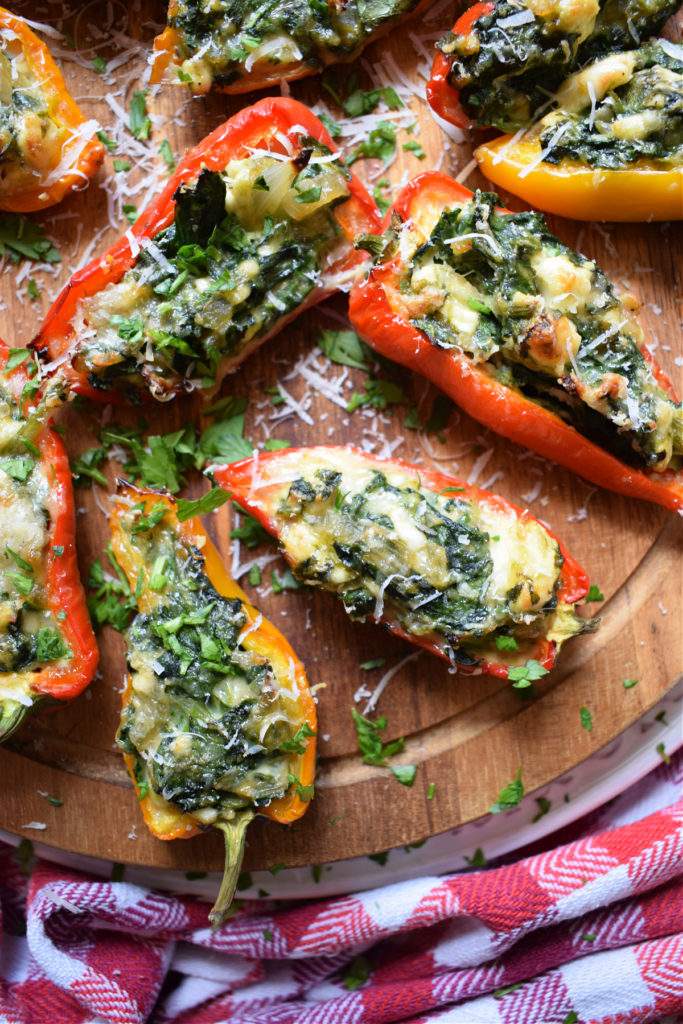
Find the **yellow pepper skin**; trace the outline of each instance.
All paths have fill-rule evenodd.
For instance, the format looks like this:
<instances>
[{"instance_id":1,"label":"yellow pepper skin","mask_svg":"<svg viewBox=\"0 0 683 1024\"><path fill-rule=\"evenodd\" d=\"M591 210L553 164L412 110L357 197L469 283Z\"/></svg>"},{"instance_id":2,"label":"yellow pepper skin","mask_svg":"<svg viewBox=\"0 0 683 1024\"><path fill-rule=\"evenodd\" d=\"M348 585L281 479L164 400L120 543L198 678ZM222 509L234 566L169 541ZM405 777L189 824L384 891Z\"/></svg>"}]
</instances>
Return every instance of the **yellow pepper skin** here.
<instances>
[{"instance_id":1,"label":"yellow pepper skin","mask_svg":"<svg viewBox=\"0 0 683 1024\"><path fill-rule=\"evenodd\" d=\"M537 159L541 150L539 141L521 140L511 145L512 135L503 135L478 147L475 156L483 173L499 187L519 197L540 210L576 220L629 222L678 220L683 219L683 167L660 169L643 159L629 168L610 170L589 167L576 161L564 160L558 165L542 162L522 176L523 171Z\"/></svg>"}]
</instances>

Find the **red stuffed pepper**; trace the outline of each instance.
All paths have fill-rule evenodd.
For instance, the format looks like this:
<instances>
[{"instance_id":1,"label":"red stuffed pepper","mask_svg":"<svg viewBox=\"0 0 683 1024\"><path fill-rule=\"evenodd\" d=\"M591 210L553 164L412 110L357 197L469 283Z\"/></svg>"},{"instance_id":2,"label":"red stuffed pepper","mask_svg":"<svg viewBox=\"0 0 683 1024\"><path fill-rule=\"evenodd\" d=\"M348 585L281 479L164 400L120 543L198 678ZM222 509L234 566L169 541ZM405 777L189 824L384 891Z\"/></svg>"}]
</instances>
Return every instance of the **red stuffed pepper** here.
<instances>
[{"instance_id":1,"label":"red stuffed pepper","mask_svg":"<svg viewBox=\"0 0 683 1024\"><path fill-rule=\"evenodd\" d=\"M0 210L27 212L41 210L58 202L71 191L82 189L99 168L104 157L104 147L97 137L98 122L86 119L68 92L62 75L45 45L21 18L0 7L0 100L2 104L2 122L0 130Z\"/></svg>"},{"instance_id":2,"label":"red stuffed pepper","mask_svg":"<svg viewBox=\"0 0 683 1024\"><path fill-rule=\"evenodd\" d=\"M126 680L118 742L139 797L146 826L159 839L189 838L212 826L224 834L226 853L224 880L210 919L215 926L226 917L239 873L247 828L256 813L281 823L292 823L306 811L312 798L315 769L316 708L303 668L287 641L253 606L227 571L199 520L179 521L175 504L165 493L143 491L121 482L112 518L112 548L136 595L138 612L126 633L129 672Z\"/></svg>"},{"instance_id":3,"label":"red stuffed pepper","mask_svg":"<svg viewBox=\"0 0 683 1024\"><path fill-rule=\"evenodd\" d=\"M465 11L456 22L451 33L439 41L427 92L428 102L439 115L461 127L496 126L508 132L527 127L554 101L553 93L563 79L590 60L616 51L632 49L659 32L668 18L680 7L680 0L593 0L570 4L557 0L528 0L523 4L510 0L489 0L476 3Z\"/></svg>"},{"instance_id":4,"label":"red stuffed pepper","mask_svg":"<svg viewBox=\"0 0 683 1024\"><path fill-rule=\"evenodd\" d=\"M512 213L497 207L497 196L471 192L441 173L429 172L410 182L387 217L385 237L363 243L375 246L380 262L350 296L350 317L358 333L378 352L419 372L438 385L471 416L506 437L564 465L595 484L683 512L683 410L668 379L649 354L634 313L639 303L630 294L618 299L610 282L595 264L571 250L549 233L542 217L534 212Z\"/></svg>"},{"instance_id":5,"label":"red stuffed pepper","mask_svg":"<svg viewBox=\"0 0 683 1024\"><path fill-rule=\"evenodd\" d=\"M4 343L0 342L0 367L11 366L0 374L0 561L3 567L0 588L0 740L7 738L37 706L70 701L90 683L98 663L98 652L79 576L76 556L74 503L70 468L63 442L41 411L28 408L35 391L20 349L9 353Z\"/></svg>"},{"instance_id":6,"label":"red stuffed pepper","mask_svg":"<svg viewBox=\"0 0 683 1024\"><path fill-rule=\"evenodd\" d=\"M80 393L109 400L113 390L134 401L146 393L162 401L192 389L214 391L225 375L300 312L341 288L348 288L358 276L366 257L353 249L354 236L380 223L375 204L363 186L343 165L323 125L304 105L289 99L270 98L245 109L218 128L184 158L160 195L140 216L133 228L104 254L74 276L54 304L33 346Z\"/></svg>"},{"instance_id":7,"label":"red stuffed pepper","mask_svg":"<svg viewBox=\"0 0 683 1024\"><path fill-rule=\"evenodd\" d=\"M339 595L350 617L382 624L397 635L427 649L467 672L486 672L503 678L533 661L550 670L563 643L591 625L577 616L574 605L588 593L588 577L551 532L530 515L499 497L441 473L394 459L383 459L354 448L321 446L268 453L213 469L217 482L277 537L296 578Z\"/></svg>"}]
</instances>

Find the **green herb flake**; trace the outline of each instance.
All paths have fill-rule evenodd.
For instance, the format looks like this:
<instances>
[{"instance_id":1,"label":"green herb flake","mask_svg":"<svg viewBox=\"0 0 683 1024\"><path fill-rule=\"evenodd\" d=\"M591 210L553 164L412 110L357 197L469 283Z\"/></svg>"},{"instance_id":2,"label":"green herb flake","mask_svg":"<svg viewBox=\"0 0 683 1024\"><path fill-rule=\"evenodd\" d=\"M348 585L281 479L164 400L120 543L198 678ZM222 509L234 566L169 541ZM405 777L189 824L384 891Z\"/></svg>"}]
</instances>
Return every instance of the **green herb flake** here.
<instances>
[{"instance_id":1,"label":"green herb flake","mask_svg":"<svg viewBox=\"0 0 683 1024\"><path fill-rule=\"evenodd\" d=\"M667 713L666 710L663 710L655 716L654 721L655 721L665 726L669 724L666 718Z\"/></svg>"},{"instance_id":2,"label":"green herb flake","mask_svg":"<svg viewBox=\"0 0 683 1024\"><path fill-rule=\"evenodd\" d=\"M599 587L594 584L591 584L587 595L585 600L588 602L604 601L605 599L604 595L599 588Z\"/></svg>"},{"instance_id":3,"label":"green herb flake","mask_svg":"<svg viewBox=\"0 0 683 1024\"><path fill-rule=\"evenodd\" d=\"M13 213L1 213L0 218L0 256L8 256L11 263L17 263L23 258L38 262L56 263L61 262L61 256L47 237L40 226L21 214Z\"/></svg>"},{"instance_id":4,"label":"green herb flake","mask_svg":"<svg viewBox=\"0 0 683 1024\"><path fill-rule=\"evenodd\" d=\"M504 635L496 636L496 649L501 650L514 651L518 650L519 645L514 637Z\"/></svg>"},{"instance_id":5,"label":"green herb flake","mask_svg":"<svg viewBox=\"0 0 683 1024\"><path fill-rule=\"evenodd\" d=\"M289 752L293 752L302 755L306 753L307 746L303 741L308 738L317 736L315 731L311 729L308 723L304 722L299 728L292 739L285 741L280 744L281 749Z\"/></svg>"},{"instance_id":6,"label":"green herb flake","mask_svg":"<svg viewBox=\"0 0 683 1024\"><path fill-rule=\"evenodd\" d=\"M464 859L470 867L485 867L487 864L487 860L483 852L482 848L478 847L472 857L464 856Z\"/></svg>"},{"instance_id":7,"label":"green herb flake","mask_svg":"<svg viewBox=\"0 0 683 1024\"><path fill-rule=\"evenodd\" d=\"M115 575L106 574L99 558L92 563L88 579L88 587L91 593L88 598L88 608L95 630L106 624L120 632L124 631L137 608L136 598L123 571L116 561L111 544L107 545L107 554Z\"/></svg>"},{"instance_id":8,"label":"green herb flake","mask_svg":"<svg viewBox=\"0 0 683 1024\"><path fill-rule=\"evenodd\" d=\"M117 149L117 143L108 136L105 131L99 130L96 134L100 142L102 142L106 149L111 153Z\"/></svg>"},{"instance_id":9,"label":"green herb flake","mask_svg":"<svg viewBox=\"0 0 683 1024\"><path fill-rule=\"evenodd\" d=\"M35 464L33 459L27 456L5 459L0 463L0 467L7 475L21 483L25 483L32 471Z\"/></svg>"},{"instance_id":10,"label":"green herb flake","mask_svg":"<svg viewBox=\"0 0 683 1024\"><path fill-rule=\"evenodd\" d=\"M260 585L262 582L262 574L260 569L258 565L254 564L250 569L247 578L250 585L255 587Z\"/></svg>"},{"instance_id":11,"label":"green herb flake","mask_svg":"<svg viewBox=\"0 0 683 1024\"><path fill-rule=\"evenodd\" d=\"M6 571L3 576L9 580L20 593L24 596L28 596L31 592L34 585L34 581L32 577L19 572L14 572Z\"/></svg>"},{"instance_id":12,"label":"green herb flake","mask_svg":"<svg viewBox=\"0 0 683 1024\"><path fill-rule=\"evenodd\" d=\"M389 851L385 850L374 854L368 855L368 859L376 863L381 867L385 866L388 860L389 855Z\"/></svg>"},{"instance_id":13,"label":"green herb flake","mask_svg":"<svg viewBox=\"0 0 683 1024\"><path fill-rule=\"evenodd\" d=\"M343 816L344 815L338 814L340 815L333 816L332 818L328 819L328 824L331 825L335 824L338 821L342 820Z\"/></svg>"},{"instance_id":14,"label":"green herb flake","mask_svg":"<svg viewBox=\"0 0 683 1024\"><path fill-rule=\"evenodd\" d=\"M12 370L26 362L29 358L31 354L29 350L25 348L10 348L9 351L7 360L2 374L9 374Z\"/></svg>"},{"instance_id":15,"label":"green herb flake","mask_svg":"<svg viewBox=\"0 0 683 1024\"><path fill-rule=\"evenodd\" d=\"M589 732L591 732L593 727L592 714L584 705L580 709L580 718L581 726Z\"/></svg>"},{"instance_id":16,"label":"green herb flake","mask_svg":"<svg viewBox=\"0 0 683 1024\"><path fill-rule=\"evenodd\" d=\"M107 479L100 467L106 458L106 451L101 447L94 447L85 451L71 461L71 468L74 486L78 488L85 488L90 487L93 480L101 486L107 487Z\"/></svg>"},{"instance_id":17,"label":"green herb flake","mask_svg":"<svg viewBox=\"0 0 683 1024\"><path fill-rule=\"evenodd\" d=\"M208 872L194 871L190 871L185 873L185 877L188 881L192 881L202 879L208 876Z\"/></svg>"},{"instance_id":18,"label":"green herb flake","mask_svg":"<svg viewBox=\"0 0 683 1024\"><path fill-rule=\"evenodd\" d=\"M113 168L116 173L125 172L129 171L131 167L130 161L123 159L113 159Z\"/></svg>"},{"instance_id":19,"label":"green herb flake","mask_svg":"<svg viewBox=\"0 0 683 1024\"><path fill-rule=\"evenodd\" d=\"M409 788L413 786L417 774L418 766L414 765L404 765L400 766L392 766L391 771L395 778L403 785Z\"/></svg>"},{"instance_id":20,"label":"green herb flake","mask_svg":"<svg viewBox=\"0 0 683 1024\"><path fill-rule=\"evenodd\" d=\"M508 672L508 678L513 682L513 686L517 688L523 688L528 686L534 681L539 679L548 674L548 669L545 669L536 659L528 659L524 666L511 667Z\"/></svg>"},{"instance_id":21,"label":"green herb flake","mask_svg":"<svg viewBox=\"0 0 683 1024\"><path fill-rule=\"evenodd\" d=\"M286 862L278 862L267 869L274 876L287 867Z\"/></svg>"},{"instance_id":22,"label":"green herb flake","mask_svg":"<svg viewBox=\"0 0 683 1024\"><path fill-rule=\"evenodd\" d=\"M366 671L370 671L374 669L382 667L386 664L387 660L385 657L378 657L365 662L360 664L360 669Z\"/></svg>"},{"instance_id":23,"label":"green herb flake","mask_svg":"<svg viewBox=\"0 0 683 1024\"><path fill-rule=\"evenodd\" d=\"M391 201L385 196L385 192L390 186L388 179L382 178L373 188L372 195L383 217L391 206Z\"/></svg>"},{"instance_id":24,"label":"green herb flake","mask_svg":"<svg viewBox=\"0 0 683 1024\"><path fill-rule=\"evenodd\" d=\"M101 56L96 56L92 61L92 66L93 70L102 75L106 74L107 67L107 63L105 59Z\"/></svg>"},{"instance_id":25,"label":"green herb flake","mask_svg":"<svg viewBox=\"0 0 683 1024\"><path fill-rule=\"evenodd\" d=\"M158 150L169 172L170 173L174 171L176 167L176 162L168 140L164 139L159 146Z\"/></svg>"},{"instance_id":26,"label":"green herb flake","mask_svg":"<svg viewBox=\"0 0 683 1024\"><path fill-rule=\"evenodd\" d=\"M664 743L661 742L656 745L656 751L664 762L668 765L671 764L671 757L667 754Z\"/></svg>"},{"instance_id":27,"label":"green herb flake","mask_svg":"<svg viewBox=\"0 0 683 1024\"><path fill-rule=\"evenodd\" d=\"M40 290L34 278L30 278L28 282L26 291L28 296L31 301L36 301L40 296Z\"/></svg>"},{"instance_id":28,"label":"green herb flake","mask_svg":"<svg viewBox=\"0 0 683 1024\"><path fill-rule=\"evenodd\" d=\"M580 936L582 940L586 941L591 943L595 941L597 936L593 933L585 933Z\"/></svg>"},{"instance_id":29,"label":"green herb flake","mask_svg":"<svg viewBox=\"0 0 683 1024\"><path fill-rule=\"evenodd\" d=\"M304 785L301 782L297 777L288 772L287 779L291 787L294 786L298 797L304 802L308 802L314 798L314 784Z\"/></svg>"},{"instance_id":30,"label":"green herb flake","mask_svg":"<svg viewBox=\"0 0 683 1024\"><path fill-rule=\"evenodd\" d=\"M317 864L311 866L311 871L314 883L317 884L321 881L322 875L322 865Z\"/></svg>"},{"instance_id":31,"label":"green herb flake","mask_svg":"<svg viewBox=\"0 0 683 1024\"><path fill-rule=\"evenodd\" d=\"M431 801L434 797L436 788L436 782L430 782L428 788L427 795L427 799Z\"/></svg>"},{"instance_id":32,"label":"green herb flake","mask_svg":"<svg viewBox=\"0 0 683 1024\"><path fill-rule=\"evenodd\" d=\"M332 362L365 371L369 370L373 360L373 355L370 349L353 330L323 330L317 339L317 343L323 352Z\"/></svg>"},{"instance_id":33,"label":"green herb flake","mask_svg":"<svg viewBox=\"0 0 683 1024\"><path fill-rule=\"evenodd\" d=\"M353 960L342 977L342 981L345 987L349 991L354 991L364 985L370 976L372 966L365 956L360 955Z\"/></svg>"},{"instance_id":34,"label":"green herb flake","mask_svg":"<svg viewBox=\"0 0 683 1024\"><path fill-rule=\"evenodd\" d=\"M252 887L253 885L253 881L251 873L247 871L240 873L237 882L236 887L239 891L243 891Z\"/></svg>"},{"instance_id":35,"label":"green herb flake","mask_svg":"<svg viewBox=\"0 0 683 1024\"><path fill-rule=\"evenodd\" d=\"M279 594L286 590L298 590L303 588L304 584L293 576L291 570L288 566L280 576L272 569L270 575L271 584L274 594Z\"/></svg>"},{"instance_id":36,"label":"green herb flake","mask_svg":"<svg viewBox=\"0 0 683 1024\"><path fill-rule=\"evenodd\" d=\"M381 767L387 767L387 758L402 751L404 747L404 739L400 738L384 745L379 734L386 729L387 721L385 717L380 717L374 722L364 717L352 707L351 711L357 734L359 752L363 754L363 763Z\"/></svg>"},{"instance_id":37,"label":"green herb flake","mask_svg":"<svg viewBox=\"0 0 683 1024\"><path fill-rule=\"evenodd\" d=\"M58 808L64 806L64 801L57 797L52 796L48 794L40 794L45 796L45 798L50 805Z\"/></svg>"},{"instance_id":38,"label":"green herb flake","mask_svg":"<svg viewBox=\"0 0 683 1024\"><path fill-rule=\"evenodd\" d=\"M263 930L263 936L265 940L265 941L270 942L273 940L273 934L271 930L267 928Z\"/></svg>"},{"instance_id":39,"label":"green herb flake","mask_svg":"<svg viewBox=\"0 0 683 1024\"><path fill-rule=\"evenodd\" d=\"M552 805L552 801L545 797L539 797L535 798L539 809L532 819L532 824L538 821L550 811Z\"/></svg>"},{"instance_id":40,"label":"green herb flake","mask_svg":"<svg viewBox=\"0 0 683 1024\"><path fill-rule=\"evenodd\" d=\"M505 996L517 990L522 986L523 982L518 982L507 986L495 989L492 994L495 999L501 999Z\"/></svg>"},{"instance_id":41,"label":"green herb flake","mask_svg":"<svg viewBox=\"0 0 683 1024\"><path fill-rule=\"evenodd\" d=\"M149 139L151 131L151 121L147 113L146 96L146 91L143 90L134 92L133 97L130 103L130 114L129 127L132 135L138 140L143 141Z\"/></svg>"},{"instance_id":42,"label":"green herb flake","mask_svg":"<svg viewBox=\"0 0 683 1024\"><path fill-rule=\"evenodd\" d=\"M417 140L411 140L402 144L402 149L405 151L412 152L418 159L422 160L426 158L426 152Z\"/></svg>"},{"instance_id":43,"label":"green herb flake","mask_svg":"<svg viewBox=\"0 0 683 1024\"><path fill-rule=\"evenodd\" d=\"M566 1016L560 1024L576 1024L579 1020L578 1014L572 1010Z\"/></svg>"},{"instance_id":44,"label":"green herb flake","mask_svg":"<svg viewBox=\"0 0 683 1024\"><path fill-rule=\"evenodd\" d=\"M323 124L332 138L340 138L342 134L342 130L340 125L332 119L330 115L325 112L322 112L318 114L319 119Z\"/></svg>"},{"instance_id":45,"label":"green herb flake","mask_svg":"<svg viewBox=\"0 0 683 1024\"><path fill-rule=\"evenodd\" d=\"M272 451L283 450L291 447L291 442L274 438L269 438L264 445L264 450L269 452Z\"/></svg>"},{"instance_id":46,"label":"green herb flake","mask_svg":"<svg viewBox=\"0 0 683 1024\"><path fill-rule=\"evenodd\" d=\"M390 163L396 152L396 130L392 123L385 121L379 121L376 127L370 131L367 141L359 145L346 162L348 167L361 158L379 159L386 166Z\"/></svg>"},{"instance_id":47,"label":"green herb flake","mask_svg":"<svg viewBox=\"0 0 683 1024\"><path fill-rule=\"evenodd\" d=\"M131 225L135 224L139 216L137 208L134 204L123 204L122 209L124 215Z\"/></svg>"},{"instance_id":48,"label":"green herb flake","mask_svg":"<svg viewBox=\"0 0 683 1024\"><path fill-rule=\"evenodd\" d=\"M519 804L524 794L524 786L522 780L522 766L520 765L516 778L506 785L501 791L497 800L489 809L489 813L496 814L514 807Z\"/></svg>"},{"instance_id":49,"label":"green herb flake","mask_svg":"<svg viewBox=\"0 0 683 1024\"><path fill-rule=\"evenodd\" d=\"M229 494L225 491L218 487L213 487L200 498L192 500L182 499L178 499L177 504L177 517L180 522L184 522L200 514L207 514L216 510L229 500Z\"/></svg>"}]
</instances>

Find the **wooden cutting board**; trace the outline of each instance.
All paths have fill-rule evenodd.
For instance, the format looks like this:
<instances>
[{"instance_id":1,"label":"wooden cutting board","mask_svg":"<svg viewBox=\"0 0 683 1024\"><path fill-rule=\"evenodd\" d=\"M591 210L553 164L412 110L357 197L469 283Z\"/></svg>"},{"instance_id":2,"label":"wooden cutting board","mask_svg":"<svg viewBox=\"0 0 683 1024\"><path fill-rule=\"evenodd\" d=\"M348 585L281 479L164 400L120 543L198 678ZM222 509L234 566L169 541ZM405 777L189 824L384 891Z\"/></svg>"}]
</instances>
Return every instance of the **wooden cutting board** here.
<instances>
[{"instance_id":1,"label":"wooden cutting board","mask_svg":"<svg viewBox=\"0 0 683 1024\"><path fill-rule=\"evenodd\" d=\"M599 632L569 643L556 669L537 685L538 699L523 703L508 683L485 676L450 675L447 665L370 626L352 624L331 596L306 590L274 595L266 585L250 592L256 605L285 632L304 662L318 698L320 765L315 800L305 818L288 828L257 820L250 829L245 867L316 864L415 842L482 815L520 768L527 793L542 786L599 749L651 708L673 683L681 669L681 520L657 507L593 488L563 469L511 445L455 410L441 436L404 429L406 406L348 414L309 385L299 370L303 359L333 382L344 376L343 397L363 388L364 374L331 365L311 351L320 329L344 326L345 299L338 298L304 316L250 359L222 388L249 397L247 434L258 446L269 435L296 443L396 443L395 454L489 485L551 524L605 595ZM148 836L114 741L124 666L122 638L107 629L100 634L101 674L73 705L34 718L0 753L4 797L0 804L0 829L62 849L127 863L204 871L222 867L221 839L212 833L186 842L163 843ZM551 228L641 297L647 339L681 391L680 268L683 263L683 236L678 225L583 225L550 217ZM27 270L6 265L0 284L6 341L15 346L30 340L55 291L84 252L98 253L117 236L108 224L104 179L114 171L109 157L96 185L36 219L57 242L65 260L53 279L36 273L42 297L32 304L25 296ZM110 42L115 31L141 42L108 82L87 67L63 61L69 85L87 113L109 128L113 123L111 103L126 107L132 91L131 68L141 68L163 8L144 1L136 11L120 3L80 6L65 21L85 66L99 53L109 59L123 50ZM147 155L166 137L176 156L257 95L240 99L215 95L191 100L169 87L147 99L156 124ZM93 405L60 413L71 455L93 446L100 426L113 420L135 426L142 417L157 434L199 419L199 402L192 399L123 411ZM434 165L457 175L472 157L469 143L448 143L419 96L411 104L426 159L400 149L413 135L399 132L399 155L387 173L371 161L355 168L370 183L384 177L398 183ZM362 710L385 672L397 668L378 700L378 712L388 719L386 739L405 736L405 751L394 762L419 765L414 787L406 789L388 771L364 765L357 751L351 708ZM441 6L440 17L400 31L370 48L359 65L367 89L367 71L390 58L414 82L434 39L453 22L453 10ZM98 488L77 491L79 552L83 577L108 540L107 493ZM422 380L400 371L396 378L426 419L437 392ZM277 420L265 390L286 379L286 387L306 412ZM208 518L207 525L229 564L233 557L228 506ZM312 105L320 98L320 79L314 78L291 86L292 94ZM31 18L57 23L55 4L22 6ZM127 181L138 181L134 144L130 140L113 156L132 159ZM364 672L361 662L386 657L384 667ZM581 727L580 708L592 713L592 732ZM195 476L187 494L201 495L206 484ZM476 172L468 174L466 185L485 184ZM635 678L639 684L626 690L621 681ZM64 801L54 807L45 795Z\"/></svg>"}]
</instances>

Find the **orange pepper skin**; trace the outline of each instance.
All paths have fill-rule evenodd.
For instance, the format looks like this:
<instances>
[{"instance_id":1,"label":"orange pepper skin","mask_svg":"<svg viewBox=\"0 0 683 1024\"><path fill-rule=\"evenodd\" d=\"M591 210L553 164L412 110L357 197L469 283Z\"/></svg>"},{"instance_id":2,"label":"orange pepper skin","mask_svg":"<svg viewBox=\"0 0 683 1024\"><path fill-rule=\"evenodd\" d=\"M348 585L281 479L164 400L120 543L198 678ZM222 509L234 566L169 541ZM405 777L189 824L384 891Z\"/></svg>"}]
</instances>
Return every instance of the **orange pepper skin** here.
<instances>
[{"instance_id":1,"label":"orange pepper skin","mask_svg":"<svg viewBox=\"0 0 683 1024\"><path fill-rule=\"evenodd\" d=\"M538 209L575 220L639 222L683 219L683 167L661 169L643 160L629 168L610 170L589 167L573 160L564 160L558 165L542 162L524 175L519 174L541 153L538 141L520 141L511 146L512 135L503 135L478 147L474 154L483 173L498 186L523 199Z\"/></svg>"},{"instance_id":2,"label":"orange pepper skin","mask_svg":"<svg viewBox=\"0 0 683 1024\"><path fill-rule=\"evenodd\" d=\"M456 488L465 499L474 503L483 502L498 511L512 514L520 520L538 522L529 513L498 495L469 484L462 480L422 466L418 467L399 459L379 457L353 447L319 446L266 453L216 468L214 473L217 483L227 491L272 534L278 536L278 525L274 513L279 503L283 480L294 480L301 455L313 456L319 451L321 460L337 453L355 458L373 468L401 470L416 475L420 488L437 494L449 488ZM566 550L555 534L543 525L544 531L558 543L563 559L557 598L567 604L573 604L585 598L590 586L586 572ZM442 647L429 638L406 633L390 620L381 619L382 623L396 635L449 661ZM548 670L555 664L556 643L542 636L530 656ZM508 678L509 665L502 660L484 660L477 667L479 671L503 678ZM460 671L468 672L467 666L459 666ZM297 566L290 560L293 570ZM287 558L286 548L282 553Z\"/></svg>"},{"instance_id":3,"label":"orange pepper skin","mask_svg":"<svg viewBox=\"0 0 683 1024\"><path fill-rule=\"evenodd\" d=\"M451 66L449 59L442 51L437 50L433 63L431 76L426 88L427 100L431 107L440 117L463 129L472 128L474 122L461 105L459 91L449 84L448 78ZM472 31L477 20L491 12L496 5L492 0L485 2L477 2L467 9L458 19L452 29L452 34L465 36Z\"/></svg>"},{"instance_id":4,"label":"orange pepper skin","mask_svg":"<svg viewBox=\"0 0 683 1024\"><path fill-rule=\"evenodd\" d=\"M303 666L282 634L251 605L246 594L229 575L218 552L198 519L181 522L176 518L176 506L170 497L162 492L142 491L132 485L120 483L118 494L123 500L115 503L111 522L113 551L134 590L143 569L143 585L137 608L144 613L148 608L148 592L145 588L151 570L128 540L121 522L131 502L145 501L146 511L161 501L169 507L166 521L170 521L182 544L202 551L206 576L220 595L242 601L247 618L248 635L244 637L243 646L260 654L270 662L278 678L286 680L288 686L298 692L302 718L315 734L316 730L316 706L308 685ZM198 825L192 814L184 813L151 791L140 802L144 820L151 833L160 839L189 838L207 829ZM295 790L259 809L258 813L285 824L295 821L305 813L310 803L302 801ZM306 748L298 763L298 777L303 787L313 783L315 774L316 744L314 735L305 740ZM138 792L134 772L135 758L124 753L124 760ZM127 705L131 690L131 676L127 675L122 705Z\"/></svg>"},{"instance_id":5,"label":"orange pepper skin","mask_svg":"<svg viewBox=\"0 0 683 1024\"><path fill-rule=\"evenodd\" d=\"M29 345L44 358L55 360L71 349L70 358L59 370L75 391L100 401L123 400L117 394L96 389L89 384L87 376L77 365L77 341L72 322L81 301L96 294L108 285L117 283L135 263L130 236L137 247L173 223L175 208L174 194L180 185L195 179L204 167L212 171L222 171L231 160L247 156L250 147L284 151L278 136L294 135L294 129L299 127L333 151L338 152L323 124L302 104L292 99L278 97L264 99L241 111L216 129L184 157L162 191L143 212L128 233L70 279L50 309L39 333ZM367 256L353 248L353 240L358 233L378 231L381 221L375 202L355 175L351 174L348 184L351 198L334 208L334 215L348 244L346 250L330 269L330 274L342 273L362 264ZM312 291L305 302L288 316L278 321L270 332L258 341L265 341L306 308L323 300L336 290L335 286L323 284Z\"/></svg>"},{"instance_id":6,"label":"orange pepper skin","mask_svg":"<svg viewBox=\"0 0 683 1024\"><path fill-rule=\"evenodd\" d=\"M32 72L40 82L45 98L48 112L51 119L74 135L87 120L68 91L63 77L44 43L36 36L23 19L0 7L0 36L5 30L19 38L24 56ZM0 196L0 210L23 213L39 211L59 202L70 192L82 189L86 180L94 176L103 162L105 150L103 145L96 137L89 140L78 156L75 163L66 169L55 182L47 185L39 178L34 186L12 194ZM63 156L63 147L59 157Z\"/></svg>"},{"instance_id":7,"label":"orange pepper skin","mask_svg":"<svg viewBox=\"0 0 683 1024\"><path fill-rule=\"evenodd\" d=\"M567 467L592 483L624 495L654 502L683 515L683 473L668 470L658 473L631 467L592 442L553 413L491 377L467 355L455 349L445 350L431 344L426 335L393 310L388 301L384 286L397 276L400 268L399 256L383 265L373 268L367 280L352 289L349 308L351 322L359 334L373 349L425 376L439 387L473 418L505 437ZM468 201L473 193L441 172L424 172L407 185L392 208L403 221L419 217L420 211L432 205L442 208ZM672 384L647 350L642 349L660 385L673 400L677 400ZM385 229L390 225L391 209L385 221Z\"/></svg>"},{"instance_id":8,"label":"orange pepper skin","mask_svg":"<svg viewBox=\"0 0 683 1024\"><path fill-rule=\"evenodd\" d=\"M48 484L47 506L49 514L46 548L44 554L44 582L47 606L55 617L57 630L72 652L72 657L61 665L48 663L32 672L31 689L35 696L34 704L72 701L87 687L96 672L99 654L78 569L75 539L76 521L71 470L64 443L49 421L44 424L33 438L33 443L39 451L42 471ZM15 400L20 403L24 386L29 378L23 364L6 373L5 379ZM6 366L9 348L0 340L0 368ZM27 708L17 725L33 708ZM14 725L0 739L7 738Z\"/></svg>"}]
</instances>

